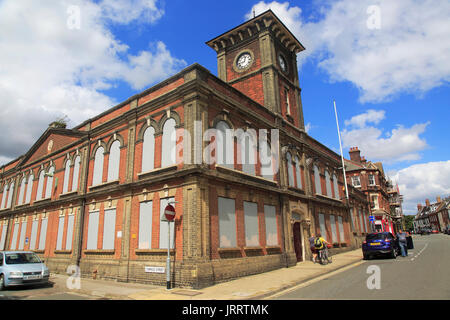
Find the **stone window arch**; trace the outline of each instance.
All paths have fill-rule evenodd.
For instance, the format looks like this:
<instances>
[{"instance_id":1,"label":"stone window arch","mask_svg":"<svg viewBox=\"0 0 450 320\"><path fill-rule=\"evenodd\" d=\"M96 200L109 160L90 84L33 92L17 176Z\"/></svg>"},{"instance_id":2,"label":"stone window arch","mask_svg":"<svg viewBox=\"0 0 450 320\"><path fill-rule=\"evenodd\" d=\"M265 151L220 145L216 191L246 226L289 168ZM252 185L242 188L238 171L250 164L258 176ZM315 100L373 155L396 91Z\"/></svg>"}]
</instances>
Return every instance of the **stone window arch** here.
<instances>
[{"instance_id":1,"label":"stone window arch","mask_svg":"<svg viewBox=\"0 0 450 320\"><path fill-rule=\"evenodd\" d=\"M234 136L232 133L232 127L229 122L224 120L220 120L215 124L216 134L216 163L234 170Z\"/></svg>"},{"instance_id":2,"label":"stone window arch","mask_svg":"<svg viewBox=\"0 0 450 320\"><path fill-rule=\"evenodd\" d=\"M14 191L15 185L14 180L10 185L9 190L7 202L6 206L7 208L11 208L12 204L12 199Z\"/></svg>"},{"instance_id":3,"label":"stone window arch","mask_svg":"<svg viewBox=\"0 0 450 320\"><path fill-rule=\"evenodd\" d=\"M108 174L107 179L108 182L117 180L119 179L120 163L120 155L121 143L119 139L115 139L111 144L109 150L108 170Z\"/></svg>"},{"instance_id":4,"label":"stone window arch","mask_svg":"<svg viewBox=\"0 0 450 320\"><path fill-rule=\"evenodd\" d=\"M301 172L300 165L300 161L298 156L296 155L294 159L295 163L295 169L297 184L297 188L301 189L302 187Z\"/></svg>"},{"instance_id":5,"label":"stone window arch","mask_svg":"<svg viewBox=\"0 0 450 320\"><path fill-rule=\"evenodd\" d=\"M260 140L259 151L258 155L259 154L261 165L261 176L265 178L270 180L274 180L274 167L273 169L274 162L273 155L269 141L265 140L261 141Z\"/></svg>"},{"instance_id":6,"label":"stone window arch","mask_svg":"<svg viewBox=\"0 0 450 320\"><path fill-rule=\"evenodd\" d=\"M54 165L52 165L48 168L47 173L47 183L45 189L45 198L50 198L52 193L53 187L53 177L55 169Z\"/></svg>"},{"instance_id":7,"label":"stone window arch","mask_svg":"<svg viewBox=\"0 0 450 320\"><path fill-rule=\"evenodd\" d=\"M3 191L1 204L0 209L4 209L6 206L7 195L9 190L9 186L8 182L5 182L4 186L3 187Z\"/></svg>"},{"instance_id":8,"label":"stone window arch","mask_svg":"<svg viewBox=\"0 0 450 320\"><path fill-rule=\"evenodd\" d=\"M38 172L38 184L36 197L36 201L41 200L43 196L44 185L45 175L45 171L46 170L42 169Z\"/></svg>"},{"instance_id":9,"label":"stone window arch","mask_svg":"<svg viewBox=\"0 0 450 320\"><path fill-rule=\"evenodd\" d=\"M94 156L94 160L93 179L92 184L93 186L101 184L103 181L103 170L104 156L105 150L103 146L98 146L95 151Z\"/></svg>"},{"instance_id":10,"label":"stone window arch","mask_svg":"<svg viewBox=\"0 0 450 320\"><path fill-rule=\"evenodd\" d=\"M154 169L155 147L155 136L157 129L152 125L148 125L143 127L142 134L142 165L141 172L146 172L150 171Z\"/></svg>"},{"instance_id":11,"label":"stone window arch","mask_svg":"<svg viewBox=\"0 0 450 320\"><path fill-rule=\"evenodd\" d=\"M27 204L31 202L32 191L33 187L34 177L33 173L30 169L30 173L28 177L27 186L27 190L25 196L25 202L23 203Z\"/></svg>"},{"instance_id":12,"label":"stone window arch","mask_svg":"<svg viewBox=\"0 0 450 320\"><path fill-rule=\"evenodd\" d=\"M248 174L252 175L256 175L256 165L257 135L255 130L248 128L247 130L239 129L236 131L236 135L239 142L240 148L238 155L240 162L242 165L242 171Z\"/></svg>"},{"instance_id":13,"label":"stone window arch","mask_svg":"<svg viewBox=\"0 0 450 320\"><path fill-rule=\"evenodd\" d=\"M77 190L78 189L79 177L81 162L81 157L80 155L76 155L74 161L73 168L74 166L72 181L72 192Z\"/></svg>"},{"instance_id":14,"label":"stone window arch","mask_svg":"<svg viewBox=\"0 0 450 320\"><path fill-rule=\"evenodd\" d=\"M70 169L72 164L70 158L66 158L65 164L64 168L65 168L64 172L63 185L63 190L62 192L63 194L68 192L70 175Z\"/></svg>"},{"instance_id":15,"label":"stone window arch","mask_svg":"<svg viewBox=\"0 0 450 320\"><path fill-rule=\"evenodd\" d=\"M17 205L19 206L23 204L24 202L24 198L26 186L27 179L25 174L23 174L23 175L20 182L20 189L18 194Z\"/></svg>"},{"instance_id":16,"label":"stone window arch","mask_svg":"<svg viewBox=\"0 0 450 320\"><path fill-rule=\"evenodd\" d=\"M339 199L340 197L339 189L338 184L338 180L336 174L333 174L333 179L334 191L334 195L336 199Z\"/></svg>"},{"instance_id":17,"label":"stone window arch","mask_svg":"<svg viewBox=\"0 0 450 320\"><path fill-rule=\"evenodd\" d=\"M168 118L163 122L162 131L161 157L161 167L167 167L176 164L176 131L177 123L174 118Z\"/></svg>"},{"instance_id":18,"label":"stone window arch","mask_svg":"<svg viewBox=\"0 0 450 320\"><path fill-rule=\"evenodd\" d=\"M332 197L331 180L330 174L328 170L325 170L325 174L326 188L326 193L328 197Z\"/></svg>"}]
</instances>

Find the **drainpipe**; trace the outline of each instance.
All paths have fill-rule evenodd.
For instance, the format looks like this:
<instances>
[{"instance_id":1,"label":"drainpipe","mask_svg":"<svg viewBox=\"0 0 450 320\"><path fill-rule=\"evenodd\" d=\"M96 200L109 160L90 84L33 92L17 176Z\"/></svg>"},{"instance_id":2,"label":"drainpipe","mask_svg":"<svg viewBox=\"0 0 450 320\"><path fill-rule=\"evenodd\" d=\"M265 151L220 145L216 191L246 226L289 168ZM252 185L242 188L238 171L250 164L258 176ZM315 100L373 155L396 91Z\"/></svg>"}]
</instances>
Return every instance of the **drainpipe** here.
<instances>
[{"instance_id":1,"label":"drainpipe","mask_svg":"<svg viewBox=\"0 0 450 320\"><path fill-rule=\"evenodd\" d=\"M80 213L80 224L79 243L77 255L77 259L76 263L79 268L80 265L81 258L82 252L82 248L84 232L85 208L87 200L86 201L87 190L89 171L90 149L91 149L91 140L90 131L88 133L88 146L85 161L85 173L83 189L83 195L81 208ZM89 125L89 130L90 130L90 126Z\"/></svg>"}]
</instances>

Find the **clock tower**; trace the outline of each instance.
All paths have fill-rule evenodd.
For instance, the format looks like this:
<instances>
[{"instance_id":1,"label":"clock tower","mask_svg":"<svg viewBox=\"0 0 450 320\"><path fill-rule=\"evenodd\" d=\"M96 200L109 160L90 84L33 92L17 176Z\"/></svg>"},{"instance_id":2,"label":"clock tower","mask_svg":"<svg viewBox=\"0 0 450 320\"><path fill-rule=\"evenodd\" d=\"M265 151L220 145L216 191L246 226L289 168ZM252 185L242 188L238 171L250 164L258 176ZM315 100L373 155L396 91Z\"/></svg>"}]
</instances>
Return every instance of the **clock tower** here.
<instances>
[{"instance_id":1,"label":"clock tower","mask_svg":"<svg viewBox=\"0 0 450 320\"><path fill-rule=\"evenodd\" d=\"M304 124L296 56L300 52L306 49L303 46L272 11L269 10L205 43L217 52L218 77L273 112L278 114L297 127L304 130Z\"/></svg>"}]
</instances>

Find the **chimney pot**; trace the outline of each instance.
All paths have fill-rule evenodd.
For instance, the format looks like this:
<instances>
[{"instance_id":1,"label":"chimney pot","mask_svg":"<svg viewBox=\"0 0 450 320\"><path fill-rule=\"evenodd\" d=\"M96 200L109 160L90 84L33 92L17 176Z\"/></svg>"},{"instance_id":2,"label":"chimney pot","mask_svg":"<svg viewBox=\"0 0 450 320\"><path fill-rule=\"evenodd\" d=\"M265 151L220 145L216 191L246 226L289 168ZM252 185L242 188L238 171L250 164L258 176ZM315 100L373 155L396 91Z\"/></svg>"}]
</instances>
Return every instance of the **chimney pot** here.
<instances>
[{"instance_id":1,"label":"chimney pot","mask_svg":"<svg viewBox=\"0 0 450 320\"><path fill-rule=\"evenodd\" d=\"M430 202L429 199L426 199L425 202L426 202L426 206L430 206Z\"/></svg>"},{"instance_id":2,"label":"chimney pot","mask_svg":"<svg viewBox=\"0 0 450 320\"><path fill-rule=\"evenodd\" d=\"M359 151L358 147L352 147L354 148L350 148L349 155L350 155L350 159L355 162L360 163L361 163L360 149Z\"/></svg>"},{"instance_id":3,"label":"chimney pot","mask_svg":"<svg viewBox=\"0 0 450 320\"><path fill-rule=\"evenodd\" d=\"M441 201L441 197L439 196L437 196L436 199L439 204Z\"/></svg>"}]
</instances>

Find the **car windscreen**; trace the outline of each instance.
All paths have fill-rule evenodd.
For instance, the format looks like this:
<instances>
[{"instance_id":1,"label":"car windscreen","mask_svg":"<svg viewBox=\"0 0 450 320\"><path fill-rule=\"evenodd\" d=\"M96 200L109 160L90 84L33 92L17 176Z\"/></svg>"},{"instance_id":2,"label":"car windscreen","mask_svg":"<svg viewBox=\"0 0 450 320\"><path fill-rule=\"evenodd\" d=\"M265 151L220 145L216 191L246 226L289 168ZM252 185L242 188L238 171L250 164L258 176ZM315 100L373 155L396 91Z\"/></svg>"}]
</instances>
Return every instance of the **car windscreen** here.
<instances>
[{"instance_id":1,"label":"car windscreen","mask_svg":"<svg viewBox=\"0 0 450 320\"><path fill-rule=\"evenodd\" d=\"M39 258L36 254L32 253L11 253L5 255L5 263L8 264L22 264L37 263L41 263L41 262Z\"/></svg>"},{"instance_id":2,"label":"car windscreen","mask_svg":"<svg viewBox=\"0 0 450 320\"><path fill-rule=\"evenodd\" d=\"M379 233L375 233L373 234L369 234L366 236L366 240L385 240L383 239L387 238L387 234Z\"/></svg>"}]
</instances>

